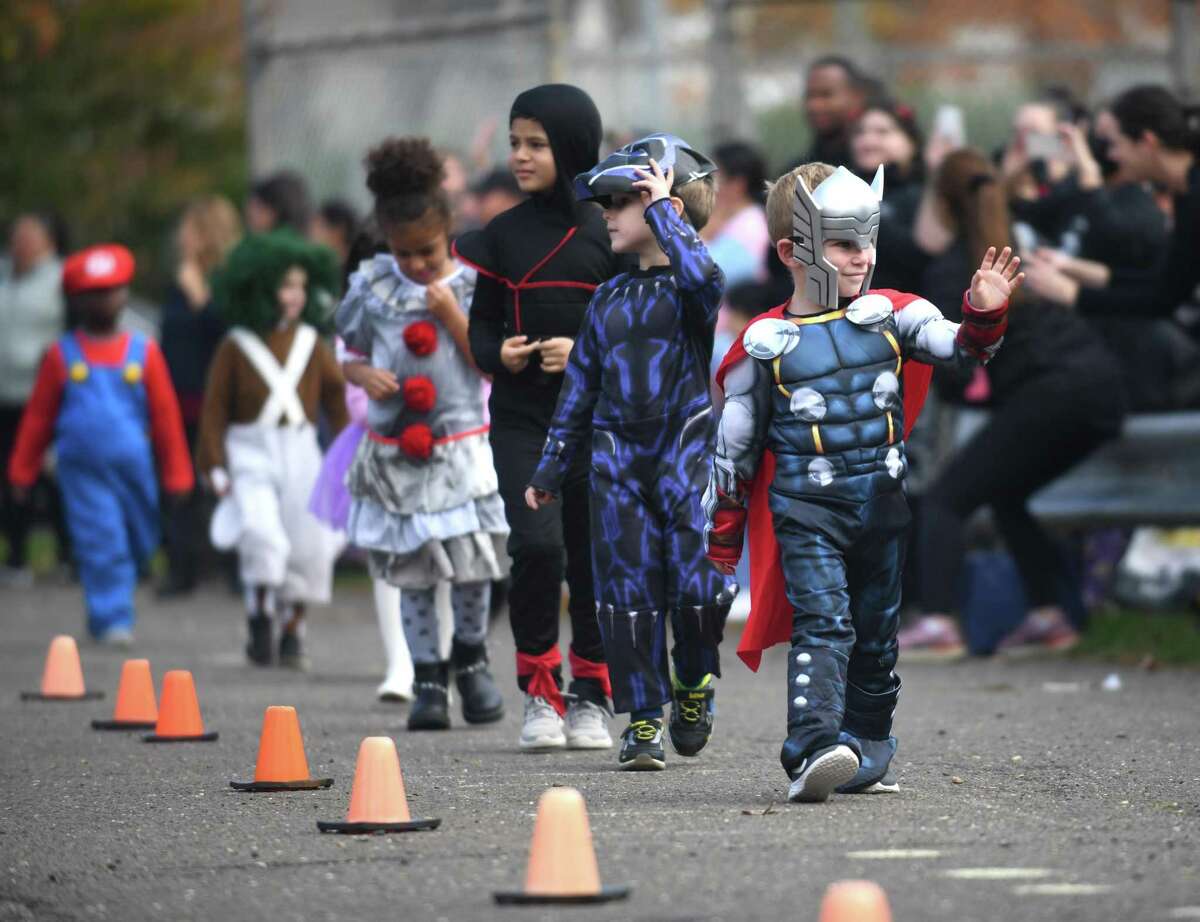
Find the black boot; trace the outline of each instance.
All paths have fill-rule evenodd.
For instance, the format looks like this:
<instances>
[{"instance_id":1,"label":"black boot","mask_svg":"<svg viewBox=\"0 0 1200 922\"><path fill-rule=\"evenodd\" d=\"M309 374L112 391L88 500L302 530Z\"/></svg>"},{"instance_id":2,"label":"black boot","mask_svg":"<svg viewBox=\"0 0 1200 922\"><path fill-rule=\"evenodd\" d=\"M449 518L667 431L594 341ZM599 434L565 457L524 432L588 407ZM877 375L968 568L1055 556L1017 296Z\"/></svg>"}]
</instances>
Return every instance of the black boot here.
<instances>
[{"instance_id":1,"label":"black boot","mask_svg":"<svg viewBox=\"0 0 1200 922\"><path fill-rule=\"evenodd\" d=\"M449 665L446 661L438 663L414 663L414 680L413 689L415 697L410 709L407 724L408 730L443 730L451 728L448 707L448 689Z\"/></svg>"},{"instance_id":2,"label":"black boot","mask_svg":"<svg viewBox=\"0 0 1200 922\"><path fill-rule=\"evenodd\" d=\"M455 670L455 681L461 697L464 721L475 724L494 722L502 718L504 711L503 699L489 670L485 644L472 645L464 644L455 637L452 648L452 660Z\"/></svg>"},{"instance_id":3,"label":"black boot","mask_svg":"<svg viewBox=\"0 0 1200 922\"><path fill-rule=\"evenodd\" d=\"M249 617L247 622L248 626L249 638L245 649L248 659L256 665L265 666L271 665L273 657L272 642L272 619L267 615L260 612Z\"/></svg>"}]
</instances>

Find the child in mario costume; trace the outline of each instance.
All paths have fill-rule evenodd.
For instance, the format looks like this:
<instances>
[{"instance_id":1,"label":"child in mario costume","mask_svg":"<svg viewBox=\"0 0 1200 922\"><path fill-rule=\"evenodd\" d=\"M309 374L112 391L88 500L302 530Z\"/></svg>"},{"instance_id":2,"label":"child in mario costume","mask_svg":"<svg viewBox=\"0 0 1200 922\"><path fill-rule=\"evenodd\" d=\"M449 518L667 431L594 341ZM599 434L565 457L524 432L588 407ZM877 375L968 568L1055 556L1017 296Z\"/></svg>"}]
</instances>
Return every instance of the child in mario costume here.
<instances>
[{"instance_id":1,"label":"child in mario costume","mask_svg":"<svg viewBox=\"0 0 1200 922\"><path fill-rule=\"evenodd\" d=\"M896 744L890 729L901 682L894 672L904 538L909 516L902 483L906 470L904 440L921 407L933 363L986 362L999 347L1005 330L1008 299L1024 279L1009 251L988 250L964 297L962 325L947 321L931 303L913 294L870 289L883 189L882 168L870 186L844 169L816 163L801 165L773 185L767 203L769 228L779 257L794 276L793 298L752 322L724 359L717 378L727 397L704 501L708 555L730 573L740 557L744 529L749 521L752 612L738 654L756 670L764 648L788 640L788 733L780 758L791 779L790 801L824 801L833 791L857 792L897 790L888 769Z\"/></svg>"},{"instance_id":2,"label":"child in mario costume","mask_svg":"<svg viewBox=\"0 0 1200 922\"><path fill-rule=\"evenodd\" d=\"M117 319L124 306L135 267L133 255L120 245L101 245L71 255L64 265L63 284L72 315L80 319L80 329L67 333L46 351L9 465L9 479L18 491L28 490L36 480L46 448L53 441L57 457L58 476L87 610L87 627L91 636L104 643L127 646L132 640L135 589L139 568L147 564L159 541L156 458L167 494L185 495L193 488L193 473L178 403L163 356L156 343L138 333L117 332Z\"/></svg>"}]
</instances>

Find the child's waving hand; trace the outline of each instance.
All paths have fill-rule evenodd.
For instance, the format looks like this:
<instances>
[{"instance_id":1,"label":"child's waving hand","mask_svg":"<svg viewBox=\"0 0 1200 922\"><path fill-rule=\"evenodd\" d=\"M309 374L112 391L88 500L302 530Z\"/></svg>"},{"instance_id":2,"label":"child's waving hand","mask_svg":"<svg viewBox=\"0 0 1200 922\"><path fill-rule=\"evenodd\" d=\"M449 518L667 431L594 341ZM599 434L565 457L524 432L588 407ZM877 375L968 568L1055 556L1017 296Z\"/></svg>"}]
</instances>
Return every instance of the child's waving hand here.
<instances>
[{"instance_id":1,"label":"child's waving hand","mask_svg":"<svg viewBox=\"0 0 1200 922\"><path fill-rule=\"evenodd\" d=\"M1025 274L1017 272L1021 261L1019 257L1013 256L1011 248L1006 246L997 258L995 247L990 247L985 254L979 268L974 275L970 286L969 299L971 306L980 311L996 310L1004 306L1025 279Z\"/></svg>"}]
</instances>

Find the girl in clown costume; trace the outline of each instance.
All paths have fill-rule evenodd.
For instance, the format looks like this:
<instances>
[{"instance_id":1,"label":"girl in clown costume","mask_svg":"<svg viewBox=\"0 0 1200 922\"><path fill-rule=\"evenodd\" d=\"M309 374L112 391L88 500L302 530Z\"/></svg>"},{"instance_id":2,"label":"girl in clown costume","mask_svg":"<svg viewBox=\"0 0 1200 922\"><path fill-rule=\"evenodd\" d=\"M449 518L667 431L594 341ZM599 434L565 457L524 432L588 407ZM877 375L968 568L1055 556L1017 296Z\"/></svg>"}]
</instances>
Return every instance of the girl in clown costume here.
<instances>
[{"instance_id":1,"label":"girl in clown costume","mask_svg":"<svg viewBox=\"0 0 1200 922\"><path fill-rule=\"evenodd\" d=\"M389 251L360 263L335 319L348 353L343 366L347 379L368 394L367 431L345 480L352 500L347 526L348 541L368 551L371 575L401 589L401 619L414 666L414 701L408 717L409 730L449 728L449 671L453 664L466 722L483 723L501 719L504 704L489 671L486 644L491 582L507 575L506 541L508 532L491 457L478 371L470 358L466 317L475 287L475 273L450 257L450 206L441 188L444 167L426 139L388 139L368 153L367 184L375 198L375 216ZM451 661L443 660L438 643L436 589L449 582L454 621Z\"/></svg>"},{"instance_id":2,"label":"girl in clown costume","mask_svg":"<svg viewBox=\"0 0 1200 922\"><path fill-rule=\"evenodd\" d=\"M304 668L303 620L308 604L330 601L333 564L343 540L308 511L308 501L322 464L315 427L320 408L336 434L347 422L343 378L331 348L319 339L316 328L328 314L336 278L332 254L284 231L248 236L234 249L216 281L215 293L231 329L220 345L210 368L200 426L198 460L213 490L221 497L209 531L216 547L237 550L248 615L247 657L255 664L268 666L274 659L274 620L279 626L278 652L281 665Z\"/></svg>"}]
</instances>

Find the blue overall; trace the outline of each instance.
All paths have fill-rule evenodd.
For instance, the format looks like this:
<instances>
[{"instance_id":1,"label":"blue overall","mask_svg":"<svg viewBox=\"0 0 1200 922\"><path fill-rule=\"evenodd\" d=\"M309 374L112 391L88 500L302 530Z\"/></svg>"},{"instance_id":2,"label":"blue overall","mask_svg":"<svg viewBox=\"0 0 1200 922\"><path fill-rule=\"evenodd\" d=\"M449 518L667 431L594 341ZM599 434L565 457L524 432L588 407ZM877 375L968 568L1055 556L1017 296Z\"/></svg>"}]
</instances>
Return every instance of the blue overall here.
<instances>
[{"instance_id":1,"label":"blue overall","mask_svg":"<svg viewBox=\"0 0 1200 922\"><path fill-rule=\"evenodd\" d=\"M59 342L68 375L55 428L58 476L75 558L84 591L90 634L98 637L116 628L131 630L134 622L134 597L139 565L148 561L158 544L158 503L156 473L149 433L148 403L144 379L147 339L131 333L124 362L115 368L88 364L74 335L66 334Z\"/></svg>"}]
</instances>

